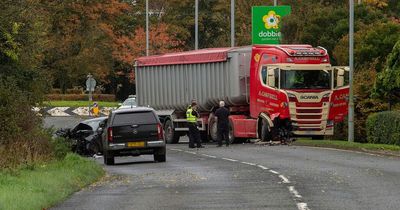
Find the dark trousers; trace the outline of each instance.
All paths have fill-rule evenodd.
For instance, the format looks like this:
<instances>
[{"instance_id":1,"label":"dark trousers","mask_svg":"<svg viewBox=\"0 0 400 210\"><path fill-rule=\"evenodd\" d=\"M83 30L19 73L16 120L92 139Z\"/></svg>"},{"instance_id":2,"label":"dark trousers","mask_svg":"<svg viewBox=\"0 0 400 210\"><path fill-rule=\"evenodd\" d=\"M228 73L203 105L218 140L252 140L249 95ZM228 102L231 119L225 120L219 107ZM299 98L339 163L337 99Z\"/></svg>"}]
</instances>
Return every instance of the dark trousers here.
<instances>
[{"instance_id":1,"label":"dark trousers","mask_svg":"<svg viewBox=\"0 0 400 210\"><path fill-rule=\"evenodd\" d=\"M226 143L226 145L229 145L229 129L227 128L218 128L217 133L218 145L222 145L224 140Z\"/></svg>"},{"instance_id":2,"label":"dark trousers","mask_svg":"<svg viewBox=\"0 0 400 210\"><path fill-rule=\"evenodd\" d=\"M189 134L188 132L189 140L189 147L193 148L194 147L196 142L197 147L201 147L201 142L200 133L197 127L197 124L195 123L188 123L189 125Z\"/></svg>"}]
</instances>

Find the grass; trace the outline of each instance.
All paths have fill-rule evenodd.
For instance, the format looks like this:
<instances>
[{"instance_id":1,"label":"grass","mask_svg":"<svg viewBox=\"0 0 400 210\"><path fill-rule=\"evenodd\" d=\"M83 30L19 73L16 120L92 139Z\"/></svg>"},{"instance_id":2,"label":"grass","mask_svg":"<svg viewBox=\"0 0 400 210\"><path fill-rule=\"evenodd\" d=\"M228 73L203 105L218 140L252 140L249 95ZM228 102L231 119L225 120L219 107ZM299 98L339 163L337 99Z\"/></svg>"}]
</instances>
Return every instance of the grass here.
<instances>
[{"instance_id":1,"label":"grass","mask_svg":"<svg viewBox=\"0 0 400 210\"><path fill-rule=\"evenodd\" d=\"M395 153L400 151L400 146L395 145L379 144L362 143L352 142L343 141L331 140L315 140L303 139L299 139L292 144L296 145L309 146L334 148L352 150L363 150L383 152L395 152Z\"/></svg>"},{"instance_id":2,"label":"grass","mask_svg":"<svg viewBox=\"0 0 400 210\"><path fill-rule=\"evenodd\" d=\"M89 103L88 101L46 101L42 104L45 106L56 107L86 107L90 104ZM120 102L105 102L99 101L98 104L101 107L118 107L118 103Z\"/></svg>"},{"instance_id":3,"label":"grass","mask_svg":"<svg viewBox=\"0 0 400 210\"><path fill-rule=\"evenodd\" d=\"M91 160L86 159L74 154L68 154L64 160L52 162L46 165L39 165L35 167L22 169L12 172L0 172L0 209L11 210L24 209L28 210L31 209L33 210L46 209L62 201L74 192L75 192L99 179L104 173L104 172L100 165Z\"/></svg>"}]
</instances>

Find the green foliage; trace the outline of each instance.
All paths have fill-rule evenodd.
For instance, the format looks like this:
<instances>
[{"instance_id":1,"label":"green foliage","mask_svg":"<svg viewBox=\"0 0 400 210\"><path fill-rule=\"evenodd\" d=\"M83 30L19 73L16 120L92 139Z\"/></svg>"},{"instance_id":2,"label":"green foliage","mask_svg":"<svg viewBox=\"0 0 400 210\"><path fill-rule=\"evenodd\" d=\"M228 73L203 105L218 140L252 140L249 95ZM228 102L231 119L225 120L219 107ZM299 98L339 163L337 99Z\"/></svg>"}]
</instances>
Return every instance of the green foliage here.
<instances>
[{"instance_id":1,"label":"green foliage","mask_svg":"<svg viewBox=\"0 0 400 210\"><path fill-rule=\"evenodd\" d=\"M384 71L379 73L375 84L374 91L374 95L382 98L389 99L391 103L400 101L400 36L397 42L392 51L387 58L386 67Z\"/></svg>"},{"instance_id":2,"label":"green foliage","mask_svg":"<svg viewBox=\"0 0 400 210\"><path fill-rule=\"evenodd\" d=\"M78 156L78 155L69 153L66 157L61 160L45 164L38 164L33 167L18 170L11 173L0 172L0 209L8 210L9 209L24 209L28 210L47 209L65 199L74 192L86 186L99 179L104 173L103 169L96 162ZM21 196L21 192L23 192L23 196Z\"/></svg>"},{"instance_id":3,"label":"green foliage","mask_svg":"<svg viewBox=\"0 0 400 210\"><path fill-rule=\"evenodd\" d=\"M372 114L368 117L366 125L367 129L367 139L369 143L376 143L387 144L400 145L400 112L392 111L383 112Z\"/></svg>"},{"instance_id":4,"label":"green foliage","mask_svg":"<svg viewBox=\"0 0 400 210\"><path fill-rule=\"evenodd\" d=\"M67 154L71 152L71 145L65 138L59 137L55 137L50 140L54 156L56 159L61 160L65 158Z\"/></svg>"}]
</instances>

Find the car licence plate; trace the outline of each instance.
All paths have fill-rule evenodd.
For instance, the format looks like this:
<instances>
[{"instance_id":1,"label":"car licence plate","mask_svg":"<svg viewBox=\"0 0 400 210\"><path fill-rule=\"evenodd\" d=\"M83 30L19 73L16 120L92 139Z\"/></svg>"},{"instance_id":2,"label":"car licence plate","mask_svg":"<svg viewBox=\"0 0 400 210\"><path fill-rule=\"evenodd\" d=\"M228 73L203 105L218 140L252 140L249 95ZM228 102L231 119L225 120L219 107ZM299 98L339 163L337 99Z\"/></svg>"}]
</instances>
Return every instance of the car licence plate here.
<instances>
[{"instance_id":1,"label":"car licence plate","mask_svg":"<svg viewBox=\"0 0 400 210\"><path fill-rule=\"evenodd\" d=\"M145 146L145 142L128 142L127 145L129 147L144 147Z\"/></svg>"}]
</instances>

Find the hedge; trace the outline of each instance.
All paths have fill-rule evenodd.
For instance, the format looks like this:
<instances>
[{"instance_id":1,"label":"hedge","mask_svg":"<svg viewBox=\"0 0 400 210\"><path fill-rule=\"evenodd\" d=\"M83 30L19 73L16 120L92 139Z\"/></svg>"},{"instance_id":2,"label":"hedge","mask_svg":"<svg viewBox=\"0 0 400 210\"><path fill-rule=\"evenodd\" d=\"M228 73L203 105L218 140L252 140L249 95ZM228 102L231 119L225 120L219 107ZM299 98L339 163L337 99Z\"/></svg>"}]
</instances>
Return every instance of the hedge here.
<instances>
[{"instance_id":1,"label":"hedge","mask_svg":"<svg viewBox=\"0 0 400 210\"><path fill-rule=\"evenodd\" d=\"M367 141L370 143L378 143L387 144L400 145L400 111L386 111L372 114L368 117L366 124L367 130Z\"/></svg>"},{"instance_id":2,"label":"hedge","mask_svg":"<svg viewBox=\"0 0 400 210\"><path fill-rule=\"evenodd\" d=\"M86 100L88 99L88 95L86 94L49 94L47 95L46 96L47 100L60 100L71 101ZM93 94L93 100L96 101L101 101L114 102L116 99L115 95L111 94Z\"/></svg>"}]
</instances>

